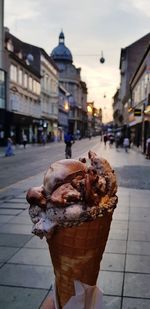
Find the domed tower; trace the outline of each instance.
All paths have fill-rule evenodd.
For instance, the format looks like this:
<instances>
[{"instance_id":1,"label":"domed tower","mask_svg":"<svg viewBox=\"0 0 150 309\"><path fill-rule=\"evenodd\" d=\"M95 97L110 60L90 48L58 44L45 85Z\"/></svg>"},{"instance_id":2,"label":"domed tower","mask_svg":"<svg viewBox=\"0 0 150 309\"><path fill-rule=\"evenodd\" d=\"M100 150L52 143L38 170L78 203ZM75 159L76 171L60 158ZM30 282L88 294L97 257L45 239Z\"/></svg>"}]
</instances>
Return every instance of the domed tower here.
<instances>
[{"instance_id":1,"label":"domed tower","mask_svg":"<svg viewBox=\"0 0 150 309\"><path fill-rule=\"evenodd\" d=\"M59 65L59 63L72 63L73 61L72 55L70 51L65 45L65 37L63 32L62 30L59 36L59 42L58 46L53 49L51 53L51 56L54 61Z\"/></svg>"}]
</instances>

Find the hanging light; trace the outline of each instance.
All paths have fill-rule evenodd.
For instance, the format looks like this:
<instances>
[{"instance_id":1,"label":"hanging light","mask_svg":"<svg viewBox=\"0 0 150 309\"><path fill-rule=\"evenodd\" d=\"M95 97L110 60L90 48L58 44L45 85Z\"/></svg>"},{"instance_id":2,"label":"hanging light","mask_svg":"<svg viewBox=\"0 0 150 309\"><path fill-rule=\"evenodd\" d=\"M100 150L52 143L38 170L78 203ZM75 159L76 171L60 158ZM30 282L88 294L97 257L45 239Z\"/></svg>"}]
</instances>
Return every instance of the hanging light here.
<instances>
[{"instance_id":1,"label":"hanging light","mask_svg":"<svg viewBox=\"0 0 150 309\"><path fill-rule=\"evenodd\" d=\"M101 51L101 54L100 63L104 64L103 63L105 62L105 58L103 56L103 51Z\"/></svg>"}]
</instances>

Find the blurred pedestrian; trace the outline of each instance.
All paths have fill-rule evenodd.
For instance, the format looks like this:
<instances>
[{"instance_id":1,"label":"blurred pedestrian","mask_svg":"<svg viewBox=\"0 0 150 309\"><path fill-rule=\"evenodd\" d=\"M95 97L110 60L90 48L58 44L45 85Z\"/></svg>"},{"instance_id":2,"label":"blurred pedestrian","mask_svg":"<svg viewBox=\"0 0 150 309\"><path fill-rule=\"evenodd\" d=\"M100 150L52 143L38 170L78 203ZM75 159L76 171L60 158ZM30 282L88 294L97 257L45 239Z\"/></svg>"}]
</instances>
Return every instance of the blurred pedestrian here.
<instances>
[{"instance_id":1,"label":"blurred pedestrian","mask_svg":"<svg viewBox=\"0 0 150 309\"><path fill-rule=\"evenodd\" d=\"M11 138L8 138L7 141L7 145L5 153L6 158L8 156L13 156L14 155L13 146L13 142Z\"/></svg>"},{"instance_id":2,"label":"blurred pedestrian","mask_svg":"<svg viewBox=\"0 0 150 309\"><path fill-rule=\"evenodd\" d=\"M43 132L42 131L41 138L42 145L46 145L46 134Z\"/></svg>"},{"instance_id":3,"label":"blurred pedestrian","mask_svg":"<svg viewBox=\"0 0 150 309\"><path fill-rule=\"evenodd\" d=\"M148 137L146 141L146 159L150 159L150 137Z\"/></svg>"},{"instance_id":4,"label":"blurred pedestrian","mask_svg":"<svg viewBox=\"0 0 150 309\"><path fill-rule=\"evenodd\" d=\"M90 131L88 137L89 137L89 141L92 137L92 133Z\"/></svg>"},{"instance_id":5,"label":"blurred pedestrian","mask_svg":"<svg viewBox=\"0 0 150 309\"><path fill-rule=\"evenodd\" d=\"M105 148L108 140L107 134L105 134L103 138L104 144L105 146Z\"/></svg>"},{"instance_id":6,"label":"blurred pedestrian","mask_svg":"<svg viewBox=\"0 0 150 309\"><path fill-rule=\"evenodd\" d=\"M111 148L114 142L114 135L112 134L110 134L109 139L109 144L110 148Z\"/></svg>"},{"instance_id":7,"label":"blurred pedestrian","mask_svg":"<svg viewBox=\"0 0 150 309\"><path fill-rule=\"evenodd\" d=\"M22 136L22 142L25 150L26 147L27 141L27 136L24 132Z\"/></svg>"},{"instance_id":8,"label":"blurred pedestrian","mask_svg":"<svg viewBox=\"0 0 150 309\"><path fill-rule=\"evenodd\" d=\"M125 152L128 152L129 147L130 143L129 142L129 138L127 137L125 137L123 141L123 146L125 150Z\"/></svg>"}]
</instances>

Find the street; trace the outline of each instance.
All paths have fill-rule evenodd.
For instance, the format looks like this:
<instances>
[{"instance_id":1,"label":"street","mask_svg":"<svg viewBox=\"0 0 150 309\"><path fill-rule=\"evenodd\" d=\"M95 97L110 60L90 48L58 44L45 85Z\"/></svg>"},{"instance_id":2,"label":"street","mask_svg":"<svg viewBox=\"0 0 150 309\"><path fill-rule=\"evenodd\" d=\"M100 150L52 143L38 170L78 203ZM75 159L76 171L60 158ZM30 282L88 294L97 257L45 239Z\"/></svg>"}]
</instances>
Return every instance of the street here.
<instances>
[{"instance_id":1,"label":"street","mask_svg":"<svg viewBox=\"0 0 150 309\"><path fill-rule=\"evenodd\" d=\"M41 145L29 147L28 145L26 149L22 148L16 152L15 156L9 157L0 157L0 189L4 188L12 184L22 180L28 177L34 176L47 169L50 164L55 161L65 158L65 145L62 141L61 143L53 143L45 145L46 146ZM93 147L97 147L101 149L101 156L104 156L112 164L116 171L118 176L119 185L131 188L140 189L150 189L150 165L148 160L145 160L144 156L140 153L132 151L127 154L124 154L124 149L119 148L117 152L114 146L111 150L107 144L107 149L103 148L103 144L98 137L90 139L85 139L75 142L72 147L73 158L77 158L84 153Z\"/></svg>"},{"instance_id":2,"label":"street","mask_svg":"<svg viewBox=\"0 0 150 309\"><path fill-rule=\"evenodd\" d=\"M118 192L119 202L113 216L113 220L109 237L101 265L101 270L98 278L97 285L103 290L104 296L104 309L146 309L150 308L150 205L150 161L145 159L144 155L132 149L127 153L121 148L116 150L114 146L105 148L99 137L93 137L91 140L87 139L76 141L72 148L73 154L73 158L77 158L87 156L88 150L92 150L108 160L116 172L119 186ZM64 151L65 147L64 143L55 143L42 146L29 146L25 149L16 150L15 156L6 158L2 156L0 158L0 291L1 307L4 309L35 309L39 308L51 289L54 278L53 271L46 242L31 234L32 224L29 217L25 195L29 187L39 185L42 183L44 172L52 162L64 158Z\"/></svg>"}]
</instances>

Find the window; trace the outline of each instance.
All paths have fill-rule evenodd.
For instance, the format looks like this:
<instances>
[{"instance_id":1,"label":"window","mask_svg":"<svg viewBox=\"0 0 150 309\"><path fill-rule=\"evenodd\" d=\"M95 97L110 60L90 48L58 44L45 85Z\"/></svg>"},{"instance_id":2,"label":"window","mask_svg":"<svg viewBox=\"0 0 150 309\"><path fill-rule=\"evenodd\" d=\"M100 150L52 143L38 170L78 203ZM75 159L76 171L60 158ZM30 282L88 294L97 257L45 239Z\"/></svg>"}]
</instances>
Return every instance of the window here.
<instances>
[{"instance_id":1,"label":"window","mask_svg":"<svg viewBox=\"0 0 150 309\"><path fill-rule=\"evenodd\" d=\"M33 80L33 92L36 93L37 93L37 84L36 80Z\"/></svg>"},{"instance_id":2,"label":"window","mask_svg":"<svg viewBox=\"0 0 150 309\"><path fill-rule=\"evenodd\" d=\"M28 88L28 76L26 72L24 75L24 87L27 88Z\"/></svg>"},{"instance_id":3,"label":"window","mask_svg":"<svg viewBox=\"0 0 150 309\"><path fill-rule=\"evenodd\" d=\"M0 70L0 108L5 108L5 85L6 87L5 82L5 72L2 70Z\"/></svg>"},{"instance_id":4,"label":"window","mask_svg":"<svg viewBox=\"0 0 150 309\"><path fill-rule=\"evenodd\" d=\"M10 69L10 79L15 82L17 82L17 67L15 65L11 64Z\"/></svg>"},{"instance_id":5,"label":"window","mask_svg":"<svg viewBox=\"0 0 150 309\"><path fill-rule=\"evenodd\" d=\"M40 93L41 87L39 82L36 82L37 86L37 94L40 95Z\"/></svg>"},{"instance_id":6,"label":"window","mask_svg":"<svg viewBox=\"0 0 150 309\"><path fill-rule=\"evenodd\" d=\"M23 73L22 69L19 69L18 79L18 83L21 85L23 85Z\"/></svg>"},{"instance_id":7,"label":"window","mask_svg":"<svg viewBox=\"0 0 150 309\"><path fill-rule=\"evenodd\" d=\"M29 80L29 90L33 91L32 90L32 77L30 75Z\"/></svg>"}]
</instances>

